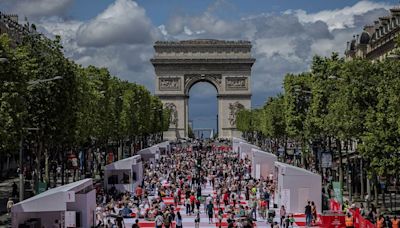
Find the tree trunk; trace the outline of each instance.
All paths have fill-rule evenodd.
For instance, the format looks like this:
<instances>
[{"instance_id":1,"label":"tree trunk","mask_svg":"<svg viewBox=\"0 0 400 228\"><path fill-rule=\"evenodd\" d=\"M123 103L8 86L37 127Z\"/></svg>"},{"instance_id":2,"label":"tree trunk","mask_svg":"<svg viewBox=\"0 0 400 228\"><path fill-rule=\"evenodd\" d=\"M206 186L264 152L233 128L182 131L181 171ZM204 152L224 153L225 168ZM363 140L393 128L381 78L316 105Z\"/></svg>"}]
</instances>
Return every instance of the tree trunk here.
<instances>
[{"instance_id":1,"label":"tree trunk","mask_svg":"<svg viewBox=\"0 0 400 228\"><path fill-rule=\"evenodd\" d=\"M343 162L342 158L341 141L338 139L336 139L337 148L338 152L339 162L339 182L341 187L343 188Z\"/></svg>"},{"instance_id":2,"label":"tree trunk","mask_svg":"<svg viewBox=\"0 0 400 228\"><path fill-rule=\"evenodd\" d=\"M49 154L48 149L46 149L44 150L45 166L45 180L44 180L46 183L48 187L50 185L49 178L50 180L49 175Z\"/></svg>"}]
</instances>

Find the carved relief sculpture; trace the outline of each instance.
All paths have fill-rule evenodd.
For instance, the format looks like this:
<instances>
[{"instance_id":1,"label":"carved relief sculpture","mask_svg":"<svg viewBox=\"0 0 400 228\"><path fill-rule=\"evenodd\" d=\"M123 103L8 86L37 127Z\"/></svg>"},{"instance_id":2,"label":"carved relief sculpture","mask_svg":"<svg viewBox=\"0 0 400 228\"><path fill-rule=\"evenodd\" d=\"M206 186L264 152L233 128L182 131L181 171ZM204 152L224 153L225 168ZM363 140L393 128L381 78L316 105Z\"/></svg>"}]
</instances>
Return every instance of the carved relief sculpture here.
<instances>
[{"instance_id":1,"label":"carved relief sculpture","mask_svg":"<svg viewBox=\"0 0 400 228\"><path fill-rule=\"evenodd\" d=\"M178 124L178 114L176 105L173 103L166 103L164 107L170 111L170 124L174 125L176 128Z\"/></svg>"},{"instance_id":2,"label":"carved relief sculpture","mask_svg":"<svg viewBox=\"0 0 400 228\"><path fill-rule=\"evenodd\" d=\"M229 90L247 90L248 86L247 85L247 79L243 77L227 77L226 80L226 89Z\"/></svg>"},{"instance_id":3,"label":"carved relief sculpture","mask_svg":"<svg viewBox=\"0 0 400 228\"><path fill-rule=\"evenodd\" d=\"M228 119L232 127L236 126L236 117L238 113L241 109L244 109L244 105L243 105L237 101L237 102L229 104L229 109L230 111Z\"/></svg>"},{"instance_id":4,"label":"carved relief sculpture","mask_svg":"<svg viewBox=\"0 0 400 228\"><path fill-rule=\"evenodd\" d=\"M160 78L159 81L159 89L162 91L179 91L180 89L180 78Z\"/></svg>"}]
</instances>

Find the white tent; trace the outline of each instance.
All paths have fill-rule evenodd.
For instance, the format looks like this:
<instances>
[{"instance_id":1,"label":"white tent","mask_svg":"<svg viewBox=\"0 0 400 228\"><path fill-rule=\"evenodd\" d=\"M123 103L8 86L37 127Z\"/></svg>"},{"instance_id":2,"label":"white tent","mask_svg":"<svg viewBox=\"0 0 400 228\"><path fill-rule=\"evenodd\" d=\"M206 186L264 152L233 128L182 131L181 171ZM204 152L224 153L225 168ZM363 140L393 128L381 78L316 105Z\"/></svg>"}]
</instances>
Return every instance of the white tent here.
<instances>
[{"instance_id":1,"label":"white tent","mask_svg":"<svg viewBox=\"0 0 400 228\"><path fill-rule=\"evenodd\" d=\"M317 209L317 212L321 212L321 198L322 196L321 191L322 187L321 182L321 176L317 174L307 170L297 167L283 163L275 162L275 179L277 186L274 199L279 208L283 205L285 205L286 211L289 213L304 213L304 211L307 201L314 201Z\"/></svg>"},{"instance_id":2,"label":"white tent","mask_svg":"<svg viewBox=\"0 0 400 228\"><path fill-rule=\"evenodd\" d=\"M240 157L240 159L245 159L247 157L249 159L253 158L252 157L252 149L260 149L260 148L256 146L249 143L244 142L240 142L238 146L238 150Z\"/></svg>"},{"instance_id":3,"label":"white tent","mask_svg":"<svg viewBox=\"0 0 400 228\"><path fill-rule=\"evenodd\" d=\"M234 152L238 153L239 151L239 143L243 142L245 143L246 141L245 140L240 138L232 137L232 148L233 152Z\"/></svg>"},{"instance_id":4,"label":"white tent","mask_svg":"<svg viewBox=\"0 0 400 228\"><path fill-rule=\"evenodd\" d=\"M251 149L252 153L252 158L251 156L252 164L252 177L254 177L258 179L262 177L265 179L271 175L273 175L273 173L275 169L275 161L277 161L277 156L271 153L266 152L258 149L253 148Z\"/></svg>"},{"instance_id":5,"label":"white tent","mask_svg":"<svg viewBox=\"0 0 400 228\"><path fill-rule=\"evenodd\" d=\"M144 161L148 161L153 162L153 164L159 159L160 155L160 149L157 144L151 147L145 148L137 152L139 153L136 154L140 155L143 160Z\"/></svg>"},{"instance_id":6,"label":"white tent","mask_svg":"<svg viewBox=\"0 0 400 228\"><path fill-rule=\"evenodd\" d=\"M159 151L163 150L168 153L171 151L170 144L170 142L169 141L166 141L159 143L154 146L156 146L161 150Z\"/></svg>"},{"instance_id":7,"label":"white tent","mask_svg":"<svg viewBox=\"0 0 400 228\"><path fill-rule=\"evenodd\" d=\"M38 227L50 227L57 219L65 227L70 226L74 224L81 227L91 227L94 223L94 219L96 203L96 193L93 187L92 179L89 178L75 182L48 190L42 193L18 203L12 207L12 227L17 227L21 224L38 224Z\"/></svg>"},{"instance_id":8,"label":"white tent","mask_svg":"<svg viewBox=\"0 0 400 228\"><path fill-rule=\"evenodd\" d=\"M111 164L106 165L105 170L105 174L104 179L105 187L108 191L113 185L118 191L124 192L122 191L128 191L133 192L138 185L140 185L143 179L143 166L140 154L131 157L111 163Z\"/></svg>"}]
</instances>

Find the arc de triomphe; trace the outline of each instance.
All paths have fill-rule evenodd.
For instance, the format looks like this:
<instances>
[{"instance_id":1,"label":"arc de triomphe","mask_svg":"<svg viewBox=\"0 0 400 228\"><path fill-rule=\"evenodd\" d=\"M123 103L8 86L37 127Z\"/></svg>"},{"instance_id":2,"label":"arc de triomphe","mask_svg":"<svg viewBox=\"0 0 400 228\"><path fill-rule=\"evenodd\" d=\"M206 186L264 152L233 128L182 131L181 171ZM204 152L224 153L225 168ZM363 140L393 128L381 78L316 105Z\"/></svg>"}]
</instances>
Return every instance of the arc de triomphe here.
<instances>
[{"instance_id":1,"label":"arc de triomphe","mask_svg":"<svg viewBox=\"0 0 400 228\"><path fill-rule=\"evenodd\" d=\"M211 40L205 40L169 41L157 41L154 46L155 50L155 55L151 62L155 68L156 78L156 85L155 94L160 97L165 107L171 109L170 126L168 131L164 133L165 138L170 139L174 139L188 136L188 106L189 92L192 86L199 82L207 82L212 84L217 90L218 105L218 136L221 138L229 138L233 136L241 136L237 130L235 120L237 112L242 108L250 108L251 104L251 84L250 80L252 64L256 61L251 56L251 43L248 41L233 41Z\"/></svg>"}]
</instances>

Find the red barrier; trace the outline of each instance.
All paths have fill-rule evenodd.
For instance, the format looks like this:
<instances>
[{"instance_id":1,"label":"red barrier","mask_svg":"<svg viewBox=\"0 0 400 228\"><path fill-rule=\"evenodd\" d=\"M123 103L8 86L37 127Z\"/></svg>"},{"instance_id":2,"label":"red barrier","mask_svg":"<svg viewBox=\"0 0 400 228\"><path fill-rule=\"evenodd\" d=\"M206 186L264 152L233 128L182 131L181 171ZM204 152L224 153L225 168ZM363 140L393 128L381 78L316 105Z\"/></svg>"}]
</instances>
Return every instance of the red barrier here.
<instances>
[{"instance_id":1,"label":"red barrier","mask_svg":"<svg viewBox=\"0 0 400 228\"><path fill-rule=\"evenodd\" d=\"M343 214L336 213L334 214L325 214L320 216L323 228L345 228L345 215Z\"/></svg>"},{"instance_id":2,"label":"red barrier","mask_svg":"<svg viewBox=\"0 0 400 228\"><path fill-rule=\"evenodd\" d=\"M341 211L341 206L339 202L333 199L330 199L330 203L329 201L330 206L330 210L333 211Z\"/></svg>"}]
</instances>

